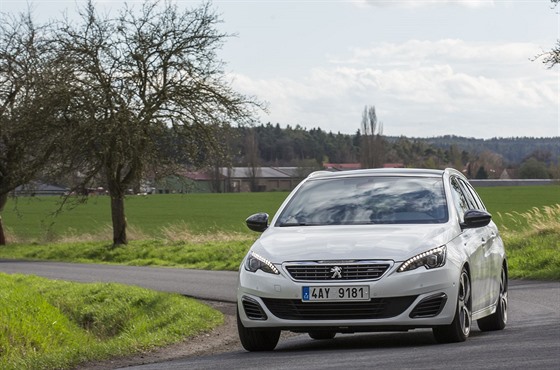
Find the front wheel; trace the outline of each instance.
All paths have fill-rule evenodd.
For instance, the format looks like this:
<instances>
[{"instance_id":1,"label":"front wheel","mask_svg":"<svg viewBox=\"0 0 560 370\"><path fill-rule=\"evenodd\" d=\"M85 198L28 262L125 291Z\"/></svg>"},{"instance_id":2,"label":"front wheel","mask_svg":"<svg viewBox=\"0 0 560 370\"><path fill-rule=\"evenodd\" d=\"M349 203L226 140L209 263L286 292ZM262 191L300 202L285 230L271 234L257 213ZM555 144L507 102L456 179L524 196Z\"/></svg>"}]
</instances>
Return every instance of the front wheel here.
<instances>
[{"instance_id":1,"label":"front wheel","mask_svg":"<svg viewBox=\"0 0 560 370\"><path fill-rule=\"evenodd\" d=\"M239 338L242 345L247 351L272 351L278 343L281 331L277 329L245 328L240 319L238 310L237 312L237 325Z\"/></svg>"},{"instance_id":2,"label":"front wheel","mask_svg":"<svg viewBox=\"0 0 560 370\"><path fill-rule=\"evenodd\" d=\"M458 296L455 315L454 319L450 325L434 327L433 332L435 338L438 343L445 343L462 342L466 340L470 333L472 318L471 307L472 309L471 296L471 288L470 279L466 268L463 268L460 276Z\"/></svg>"},{"instance_id":3,"label":"front wheel","mask_svg":"<svg viewBox=\"0 0 560 370\"><path fill-rule=\"evenodd\" d=\"M500 330L504 329L507 323L508 287L508 279L506 270L504 266L502 268L501 275L500 290L496 310L494 313L488 316L481 319L477 320L477 324L481 331L489 331Z\"/></svg>"}]
</instances>

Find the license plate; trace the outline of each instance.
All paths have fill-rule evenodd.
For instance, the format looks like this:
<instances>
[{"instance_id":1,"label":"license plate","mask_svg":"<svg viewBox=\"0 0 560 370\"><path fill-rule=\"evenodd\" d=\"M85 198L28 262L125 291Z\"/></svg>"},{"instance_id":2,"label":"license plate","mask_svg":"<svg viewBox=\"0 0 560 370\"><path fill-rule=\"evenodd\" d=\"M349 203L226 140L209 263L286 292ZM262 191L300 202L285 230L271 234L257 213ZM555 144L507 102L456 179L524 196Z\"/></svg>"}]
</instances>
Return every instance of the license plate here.
<instances>
[{"instance_id":1,"label":"license plate","mask_svg":"<svg viewBox=\"0 0 560 370\"><path fill-rule=\"evenodd\" d=\"M306 302L311 301L367 301L370 299L369 286L304 286L302 289L302 301Z\"/></svg>"}]
</instances>

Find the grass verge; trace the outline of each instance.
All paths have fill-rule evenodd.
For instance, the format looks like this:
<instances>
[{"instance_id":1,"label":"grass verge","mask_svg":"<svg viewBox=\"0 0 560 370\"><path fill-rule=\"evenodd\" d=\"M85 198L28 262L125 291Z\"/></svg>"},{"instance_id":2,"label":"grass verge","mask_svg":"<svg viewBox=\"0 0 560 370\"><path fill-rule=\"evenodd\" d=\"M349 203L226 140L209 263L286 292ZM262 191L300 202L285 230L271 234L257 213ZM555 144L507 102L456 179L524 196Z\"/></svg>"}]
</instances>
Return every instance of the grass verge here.
<instances>
[{"instance_id":1,"label":"grass verge","mask_svg":"<svg viewBox=\"0 0 560 370\"><path fill-rule=\"evenodd\" d=\"M509 228L504 228L502 234L508 256L510 278L522 278L556 280L560 280L560 204L539 208L534 208L529 211L521 213L515 212L506 214L503 218L508 218L513 226Z\"/></svg>"},{"instance_id":2,"label":"grass verge","mask_svg":"<svg viewBox=\"0 0 560 370\"><path fill-rule=\"evenodd\" d=\"M251 245L252 239L243 238L236 240L223 241L185 242L164 242L160 240L131 241L125 246L115 248L110 244L103 242L56 243L43 245L33 245L15 244L0 248L0 258L62 261L63 262L98 263L104 263L141 266L157 266L176 267L211 270L237 270L242 259Z\"/></svg>"},{"instance_id":3,"label":"grass verge","mask_svg":"<svg viewBox=\"0 0 560 370\"><path fill-rule=\"evenodd\" d=\"M218 312L194 300L173 294L154 292L141 288L109 283L84 284L52 280L31 276L0 274L0 369L68 369L86 361L100 360L119 355L125 355L180 341L188 337L210 329L223 322L223 316Z\"/></svg>"}]
</instances>

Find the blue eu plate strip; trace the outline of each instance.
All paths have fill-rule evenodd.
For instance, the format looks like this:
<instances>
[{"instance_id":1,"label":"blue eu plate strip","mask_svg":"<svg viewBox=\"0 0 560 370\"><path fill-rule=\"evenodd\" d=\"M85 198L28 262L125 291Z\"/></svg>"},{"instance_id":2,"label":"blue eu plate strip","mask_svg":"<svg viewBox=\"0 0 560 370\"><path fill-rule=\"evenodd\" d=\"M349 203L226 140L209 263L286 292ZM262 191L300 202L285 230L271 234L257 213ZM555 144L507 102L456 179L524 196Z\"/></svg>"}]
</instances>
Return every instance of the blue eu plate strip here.
<instances>
[{"instance_id":1,"label":"blue eu plate strip","mask_svg":"<svg viewBox=\"0 0 560 370\"><path fill-rule=\"evenodd\" d=\"M309 300L310 298L309 291L309 287L302 287L302 300Z\"/></svg>"}]
</instances>

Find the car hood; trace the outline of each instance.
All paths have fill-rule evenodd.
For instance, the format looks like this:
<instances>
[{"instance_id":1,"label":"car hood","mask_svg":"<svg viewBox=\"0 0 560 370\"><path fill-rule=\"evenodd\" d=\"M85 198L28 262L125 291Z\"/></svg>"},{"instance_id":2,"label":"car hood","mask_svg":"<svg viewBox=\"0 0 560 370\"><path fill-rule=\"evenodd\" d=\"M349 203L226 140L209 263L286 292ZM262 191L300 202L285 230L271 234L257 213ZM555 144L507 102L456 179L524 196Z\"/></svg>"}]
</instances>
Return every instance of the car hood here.
<instances>
[{"instance_id":1,"label":"car hood","mask_svg":"<svg viewBox=\"0 0 560 370\"><path fill-rule=\"evenodd\" d=\"M349 260L379 259L384 260L403 261L417 254L442 245L457 236L458 232L448 224L439 225L378 225L356 226L339 226L275 227L269 228L253 245L252 250L264 256L274 263L281 263L291 261Z\"/></svg>"}]
</instances>

